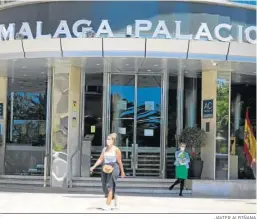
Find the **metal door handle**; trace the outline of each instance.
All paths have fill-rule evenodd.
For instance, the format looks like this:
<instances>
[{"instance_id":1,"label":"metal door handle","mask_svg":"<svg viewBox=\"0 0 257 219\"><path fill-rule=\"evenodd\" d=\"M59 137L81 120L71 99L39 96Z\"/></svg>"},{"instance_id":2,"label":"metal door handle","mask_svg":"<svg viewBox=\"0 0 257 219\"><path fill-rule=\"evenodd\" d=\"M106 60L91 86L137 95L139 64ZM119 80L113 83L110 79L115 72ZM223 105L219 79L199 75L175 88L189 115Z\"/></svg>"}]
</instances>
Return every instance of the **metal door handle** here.
<instances>
[{"instance_id":1,"label":"metal door handle","mask_svg":"<svg viewBox=\"0 0 257 219\"><path fill-rule=\"evenodd\" d=\"M135 144L134 150L135 152L135 169L139 168L138 167L138 144Z\"/></svg>"},{"instance_id":2,"label":"metal door handle","mask_svg":"<svg viewBox=\"0 0 257 219\"><path fill-rule=\"evenodd\" d=\"M138 155L137 151L138 145L136 144L132 144L132 148L131 163L132 168L134 166L135 169L139 168L138 167L138 156L136 155Z\"/></svg>"}]
</instances>

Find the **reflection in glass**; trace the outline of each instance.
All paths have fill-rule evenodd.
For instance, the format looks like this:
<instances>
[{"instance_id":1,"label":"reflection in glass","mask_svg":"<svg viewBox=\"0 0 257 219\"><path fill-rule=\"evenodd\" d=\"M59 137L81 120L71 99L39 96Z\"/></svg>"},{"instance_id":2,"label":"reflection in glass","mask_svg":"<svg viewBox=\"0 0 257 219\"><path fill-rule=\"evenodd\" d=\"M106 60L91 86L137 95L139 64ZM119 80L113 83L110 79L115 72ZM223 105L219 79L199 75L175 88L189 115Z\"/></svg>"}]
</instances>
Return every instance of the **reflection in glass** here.
<instances>
[{"instance_id":1,"label":"reflection in glass","mask_svg":"<svg viewBox=\"0 0 257 219\"><path fill-rule=\"evenodd\" d=\"M11 134L12 138L8 141L17 144L32 144L32 146L45 146L45 130L46 108L46 93L37 93L17 92L13 92L8 95L9 103L9 111L13 110L12 111L12 132ZM11 101L12 103L12 109L11 106Z\"/></svg>"},{"instance_id":2,"label":"reflection in glass","mask_svg":"<svg viewBox=\"0 0 257 219\"><path fill-rule=\"evenodd\" d=\"M137 144L141 147L160 147L160 130L161 108L161 76L138 76L137 102Z\"/></svg>"},{"instance_id":3,"label":"reflection in glass","mask_svg":"<svg viewBox=\"0 0 257 219\"><path fill-rule=\"evenodd\" d=\"M26 119L33 120L44 120L46 115L46 94L44 93L37 93L13 92L13 119L16 120L28 120ZM11 98L11 95L9 95L9 98Z\"/></svg>"},{"instance_id":4,"label":"reflection in glass","mask_svg":"<svg viewBox=\"0 0 257 219\"><path fill-rule=\"evenodd\" d=\"M111 132L117 132L118 136L116 144L120 147L124 147L129 148L133 143L133 138L134 116L134 97L135 81L134 76L128 75L112 75L111 78L111 121L110 126L111 124Z\"/></svg>"},{"instance_id":5,"label":"reflection in glass","mask_svg":"<svg viewBox=\"0 0 257 219\"><path fill-rule=\"evenodd\" d=\"M135 153L137 157L135 161L135 171L136 176L145 176L160 177L160 142L161 134L160 136L161 120L161 76L151 76L149 75L145 76L141 75L143 76L138 76L137 91L137 107L136 130L136 141L138 148L135 148Z\"/></svg>"},{"instance_id":6,"label":"reflection in glass","mask_svg":"<svg viewBox=\"0 0 257 219\"><path fill-rule=\"evenodd\" d=\"M229 137L228 133L229 129L229 104L230 96L229 98L230 92L230 82L229 77L230 73L222 73L218 72L217 80L216 84L217 88L216 107L216 165L215 178L218 179L228 179L228 155L229 141L228 143Z\"/></svg>"},{"instance_id":7,"label":"reflection in glass","mask_svg":"<svg viewBox=\"0 0 257 219\"><path fill-rule=\"evenodd\" d=\"M45 76L41 76L41 78L15 78L9 79L8 90L8 103L7 126L7 144L5 156L5 170L6 174L43 175L43 162L45 150L46 128L46 102L47 96L46 91L47 85Z\"/></svg>"},{"instance_id":8,"label":"reflection in glass","mask_svg":"<svg viewBox=\"0 0 257 219\"><path fill-rule=\"evenodd\" d=\"M111 78L111 131L118 133L117 145L122 151L125 170L126 173L131 176L159 176L160 172L160 132L161 110L161 76L148 76L141 75L137 76L133 75L112 75ZM136 109L136 119L135 116L135 103L137 104ZM136 135L136 143L133 142ZM136 78L137 77L137 84L135 84ZM135 120L137 124L133 124ZM136 93L136 101L135 98L135 91Z\"/></svg>"},{"instance_id":9,"label":"reflection in glass","mask_svg":"<svg viewBox=\"0 0 257 219\"><path fill-rule=\"evenodd\" d=\"M231 146L230 157L232 168L231 166L230 177L232 179L255 179L252 168L250 167L245 155L244 150L244 129L245 121L246 109L248 109L249 119L255 135L256 131L256 75L241 75L237 73L232 74L231 94L231 135L232 137L231 142Z\"/></svg>"},{"instance_id":10,"label":"reflection in glass","mask_svg":"<svg viewBox=\"0 0 257 219\"><path fill-rule=\"evenodd\" d=\"M12 134L13 139L12 141L13 143L22 144L30 144L33 146L44 146L45 144L45 121L35 120L14 120L13 123L13 130Z\"/></svg>"},{"instance_id":11,"label":"reflection in glass","mask_svg":"<svg viewBox=\"0 0 257 219\"><path fill-rule=\"evenodd\" d=\"M117 140L116 145L120 148L122 152L123 162L124 168L126 175L133 176L132 149L134 133L134 108L135 80L135 76L131 75L111 75L110 96L110 120L111 132L117 133Z\"/></svg>"}]
</instances>

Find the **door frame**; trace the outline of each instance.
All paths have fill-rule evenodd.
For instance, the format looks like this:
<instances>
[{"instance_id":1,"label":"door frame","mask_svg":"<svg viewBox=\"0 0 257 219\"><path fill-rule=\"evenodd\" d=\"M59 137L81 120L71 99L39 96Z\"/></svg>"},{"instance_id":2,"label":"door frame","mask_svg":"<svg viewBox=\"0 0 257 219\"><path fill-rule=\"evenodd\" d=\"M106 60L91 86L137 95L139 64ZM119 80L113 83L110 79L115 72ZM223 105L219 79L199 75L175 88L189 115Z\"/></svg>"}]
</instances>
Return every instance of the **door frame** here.
<instances>
[{"instance_id":1,"label":"door frame","mask_svg":"<svg viewBox=\"0 0 257 219\"><path fill-rule=\"evenodd\" d=\"M110 132L110 122L111 114L110 116L111 102L110 98L111 92L110 94L111 88L111 75L130 75L135 77L134 84L134 105L137 106L138 102L138 91L137 93L138 85L138 76L161 76L161 105L160 128L160 159L159 178L165 178L166 168L166 152L167 122L164 120L167 120L167 113L168 111L166 102L167 98L167 81L167 77L165 77L166 74L162 72L160 73L120 73L104 72L104 78L103 82L104 84L103 109L103 125L102 123L103 129L103 147L105 144L105 140ZM137 107L134 107L134 111L133 140L133 145L137 144L136 143L137 137ZM135 160L133 160L133 177L136 177ZM136 146L132 146L132 154L135 153ZM135 159L134 157L131 159Z\"/></svg>"}]
</instances>

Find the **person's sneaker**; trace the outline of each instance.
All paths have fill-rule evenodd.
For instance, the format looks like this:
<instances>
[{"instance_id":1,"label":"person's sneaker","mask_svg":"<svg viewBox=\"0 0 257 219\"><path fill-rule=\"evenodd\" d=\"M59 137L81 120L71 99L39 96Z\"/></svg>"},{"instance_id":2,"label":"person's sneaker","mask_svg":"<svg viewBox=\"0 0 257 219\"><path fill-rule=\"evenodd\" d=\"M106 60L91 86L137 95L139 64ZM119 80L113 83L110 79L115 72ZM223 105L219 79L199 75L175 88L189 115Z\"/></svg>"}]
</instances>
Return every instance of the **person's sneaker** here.
<instances>
[{"instance_id":1,"label":"person's sneaker","mask_svg":"<svg viewBox=\"0 0 257 219\"><path fill-rule=\"evenodd\" d=\"M103 205L102 210L107 211L111 210L111 206L110 206L106 204L104 204L104 207Z\"/></svg>"},{"instance_id":2,"label":"person's sneaker","mask_svg":"<svg viewBox=\"0 0 257 219\"><path fill-rule=\"evenodd\" d=\"M174 187L174 185L171 185L169 188L170 192Z\"/></svg>"},{"instance_id":3,"label":"person's sneaker","mask_svg":"<svg viewBox=\"0 0 257 219\"><path fill-rule=\"evenodd\" d=\"M114 200L114 209L118 209L119 208L118 203L118 199L117 195L115 195Z\"/></svg>"}]
</instances>

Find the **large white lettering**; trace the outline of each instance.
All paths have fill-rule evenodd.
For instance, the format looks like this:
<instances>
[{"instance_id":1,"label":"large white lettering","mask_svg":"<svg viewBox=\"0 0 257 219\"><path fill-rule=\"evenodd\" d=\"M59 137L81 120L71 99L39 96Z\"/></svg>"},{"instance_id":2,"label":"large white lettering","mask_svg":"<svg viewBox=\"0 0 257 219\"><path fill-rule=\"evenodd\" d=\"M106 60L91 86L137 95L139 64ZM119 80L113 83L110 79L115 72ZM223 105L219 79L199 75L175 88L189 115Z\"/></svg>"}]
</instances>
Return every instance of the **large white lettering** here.
<instances>
[{"instance_id":1,"label":"large white lettering","mask_svg":"<svg viewBox=\"0 0 257 219\"><path fill-rule=\"evenodd\" d=\"M0 25L0 38L1 42L3 40L14 40L15 30L15 25L15 24L13 23L9 24L7 30L4 24Z\"/></svg>"},{"instance_id":2,"label":"large white lettering","mask_svg":"<svg viewBox=\"0 0 257 219\"><path fill-rule=\"evenodd\" d=\"M24 38L26 36L27 39L33 39L33 35L29 24L28 22L23 22L19 32L19 34L23 35Z\"/></svg>"},{"instance_id":3,"label":"large white lettering","mask_svg":"<svg viewBox=\"0 0 257 219\"><path fill-rule=\"evenodd\" d=\"M249 26L251 27L247 27L245 30L245 35L246 39L249 43L256 44L257 41L256 38L257 29L256 26ZM252 39L251 36L251 32L254 31L255 33L255 39Z\"/></svg>"},{"instance_id":4,"label":"large white lettering","mask_svg":"<svg viewBox=\"0 0 257 219\"><path fill-rule=\"evenodd\" d=\"M107 34L109 38L110 37L114 37L114 35L109 24L108 20L102 20L102 21L99 28L98 29L98 30L95 36L98 37L102 35L103 34Z\"/></svg>"},{"instance_id":5,"label":"large white lettering","mask_svg":"<svg viewBox=\"0 0 257 219\"><path fill-rule=\"evenodd\" d=\"M171 36L165 23L165 21L158 21L158 24L156 28L152 37L153 38L155 38L159 35L165 35L166 38L171 38Z\"/></svg>"},{"instance_id":6,"label":"large white lettering","mask_svg":"<svg viewBox=\"0 0 257 219\"><path fill-rule=\"evenodd\" d=\"M143 31L147 31L151 30L152 26L152 22L148 20L136 20L135 23L135 37L139 38L140 36L140 32Z\"/></svg>"},{"instance_id":7,"label":"large white lettering","mask_svg":"<svg viewBox=\"0 0 257 219\"><path fill-rule=\"evenodd\" d=\"M243 26L242 25L238 25L237 31L239 32L237 32L238 38L238 42L241 43L243 42Z\"/></svg>"},{"instance_id":8,"label":"large white lettering","mask_svg":"<svg viewBox=\"0 0 257 219\"><path fill-rule=\"evenodd\" d=\"M233 38L229 33L229 36L227 37L222 37L220 34L220 30L223 29L228 29L226 30L230 31L232 27L232 25L226 24L220 24L216 26L214 30L215 37L219 40L224 42L228 42L232 40Z\"/></svg>"},{"instance_id":9,"label":"large white lettering","mask_svg":"<svg viewBox=\"0 0 257 219\"><path fill-rule=\"evenodd\" d=\"M137 38L142 37L146 38L150 37L155 38L161 37L170 39L171 38L187 40L199 40L206 39L210 41L216 39L223 42L228 42L235 40L241 43L241 42L245 41L251 44L257 44L256 34L257 30L256 26L250 26L245 28L241 25L234 26L224 23L219 24L210 30L207 23L201 23L193 39L193 34L181 34L182 26L182 21L174 21L176 30L169 33L170 24L163 20L159 20L155 29L153 30L153 25L151 21L147 20L135 20L135 26L133 29L132 25L128 25L125 29L124 37L131 37L133 36ZM14 23L10 23L8 26L4 24L0 24L0 41L5 40L15 40L15 34L18 33L23 36L24 39L33 39L34 37L39 38L56 38L63 37L61 38L83 37L120 37L120 34L115 35L112 30L108 20L102 20L97 30L93 30L92 23L94 23L90 20L81 19L74 22L72 26L72 33L66 20L61 20L52 37L52 33L43 34L43 21L36 21L36 29L31 30L30 24L27 22L23 22L19 31L16 32ZM148 35L144 36L146 32ZM212 36L212 32L215 34ZM93 33L91 35L87 33Z\"/></svg>"},{"instance_id":10,"label":"large white lettering","mask_svg":"<svg viewBox=\"0 0 257 219\"><path fill-rule=\"evenodd\" d=\"M37 21L36 32L36 38L51 38L52 37L51 34L44 35L42 34L43 30L43 22L41 21Z\"/></svg>"},{"instance_id":11,"label":"large white lettering","mask_svg":"<svg viewBox=\"0 0 257 219\"><path fill-rule=\"evenodd\" d=\"M193 36L192 34L186 35L181 35L181 21L175 21L176 25L176 39L179 39L192 40Z\"/></svg>"},{"instance_id":12,"label":"large white lettering","mask_svg":"<svg viewBox=\"0 0 257 219\"><path fill-rule=\"evenodd\" d=\"M214 39L212 37L209 29L207 23L201 23L201 26L199 28L197 33L195 37L196 40L200 40L202 38L206 38L210 41Z\"/></svg>"},{"instance_id":13,"label":"large white lettering","mask_svg":"<svg viewBox=\"0 0 257 219\"><path fill-rule=\"evenodd\" d=\"M91 21L87 20L79 20L75 22L72 29L73 33L76 37L81 37L81 34L84 33L85 33L92 30L92 27L89 27L91 25ZM80 33L78 30L78 28L83 25L82 29L81 27L82 31ZM84 27L85 26L86 26L88 27Z\"/></svg>"},{"instance_id":14,"label":"large white lettering","mask_svg":"<svg viewBox=\"0 0 257 219\"><path fill-rule=\"evenodd\" d=\"M72 38L71 33L66 20L61 20L59 25L53 37L53 38L57 38L61 35L65 35L67 39L68 38Z\"/></svg>"}]
</instances>

